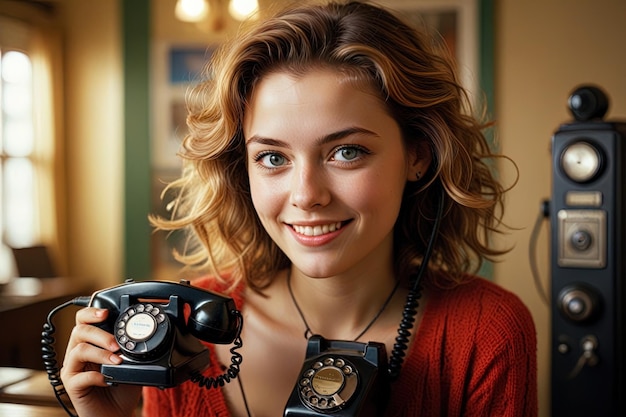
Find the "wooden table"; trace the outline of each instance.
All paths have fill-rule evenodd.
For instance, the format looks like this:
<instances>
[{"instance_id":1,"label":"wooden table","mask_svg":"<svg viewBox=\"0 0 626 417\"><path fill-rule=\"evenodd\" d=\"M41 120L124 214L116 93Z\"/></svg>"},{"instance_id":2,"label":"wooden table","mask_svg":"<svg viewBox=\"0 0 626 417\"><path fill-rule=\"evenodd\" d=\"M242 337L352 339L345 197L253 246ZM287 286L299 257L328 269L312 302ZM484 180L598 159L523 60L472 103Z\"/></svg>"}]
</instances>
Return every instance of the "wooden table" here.
<instances>
[{"instance_id":1,"label":"wooden table","mask_svg":"<svg viewBox=\"0 0 626 417\"><path fill-rule=\"evenodd\" d=\"M52 300L57 300L67 301L78 295L89 295L92 293L80 293L85 290L85 285L77 283L77 280L66 277L44 278L33 278L23 277L21 278L14 278L2 287L0 294L0 313L3 313L35 304Z\"/></svg>"},{"instance_id":2,"label":"wooden table","mask_svg":"<svg viewBox=\"0 0 626 417\"><path fill-rule=\"evenodd\" d=\"M68 415L55 397L54 390L50 384L46 372L20 368L0 367L0 417L28 417L32 416L45 417L68 417ZM135 411L135 416L142 416L141 402ZM72 405L67 401L68 407ZM69 399L65 396L64 401Z\"/></svg>"},{"instance_id":3,"label":"wooden table","mask_svg":"<svg viewBox=\"0 0 626 417\"><path fill-rule=\"evenodd\" d=\"M68 417L68 415L60 406L55 408L20 404L6 403L0 403L0 416L3 417Z\"/></svg>"},{"instance_id":4,"label":"wooden table","mask_svg":"<svg viewBox=\"0 0 626 417\"><path fill-rule=\"evenodd\" d=\"M77 284L75 279L63 277L38 279L34 278L15 278L10 283L3 287L0 293L0 321L3 327L3 335L0 339L0 366L19 367L43 370L43 361L41 357L41 335L43 327L49 312L59 305L74 298L79 295L90 295L91 291L84 288L84 284ZM56 342L55 346L59 359L62 359L78 307L68 307L55 316L54 321L56 329L55 335Z\"/></svg>"},{"instance_id":5,"label":"wooden table","mask_svg":"<svg viewBox=\"0 0 626 417\"><path fill-rule=\"evenodd\" d=\"M20 416L24 417L33 416L52 417L69 416L57 401L52 387L45 372L20 368L0 367L0 417L16 417Z\"/></svg>"},{"instance_id":6,"label":"wooden table","mask_svg":"<svg viewBox=\"0 0 626 417\"><path fill-rule=\"evenodd\" d=\"M3 403L17 403L37 406L56 407L61 407L58 403L54 393L54 389L49 382L46 372L42 371L37 371L19 368L12 368L2 367L0 370L0 401Z\"/></svg>"}]
</instances>

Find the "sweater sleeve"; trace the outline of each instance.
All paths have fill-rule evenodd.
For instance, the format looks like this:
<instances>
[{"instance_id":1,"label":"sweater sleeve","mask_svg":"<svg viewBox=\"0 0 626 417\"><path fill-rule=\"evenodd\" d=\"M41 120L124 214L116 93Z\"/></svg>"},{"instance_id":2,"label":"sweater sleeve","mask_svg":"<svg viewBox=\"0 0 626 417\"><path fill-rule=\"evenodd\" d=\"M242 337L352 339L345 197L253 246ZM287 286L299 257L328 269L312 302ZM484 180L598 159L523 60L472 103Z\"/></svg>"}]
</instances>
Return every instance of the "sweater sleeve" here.
<instances>
[{"instance_id":1,"label":"sweater sleeve","mask_svg":"<svg viewBox=\"0 0 626 417\"><path fill-rule=\"evenodd\" d=\"M150 387L144 387L142 395L143 397L142 416L158 417L165 416L173 416L175 415L169 395L164 395L162 391L158 389Z\"/></svg>"},{"instance_id":2,"label":"sweater sleeve","mask_svg":"<svg viewBox=\"0 0 626 417\"><path fill-rule=\"evenodd\" d=\"M538 415L537 401L536 368L536 333L531 314L518 297L501 289L494 289L494 293L484 296L491 301L481 303L481 325L477 330L472 363L469 373L466 406L463 415L469 417L491 416L514 417L533 417Z\"/></svg>"}]
</instances>

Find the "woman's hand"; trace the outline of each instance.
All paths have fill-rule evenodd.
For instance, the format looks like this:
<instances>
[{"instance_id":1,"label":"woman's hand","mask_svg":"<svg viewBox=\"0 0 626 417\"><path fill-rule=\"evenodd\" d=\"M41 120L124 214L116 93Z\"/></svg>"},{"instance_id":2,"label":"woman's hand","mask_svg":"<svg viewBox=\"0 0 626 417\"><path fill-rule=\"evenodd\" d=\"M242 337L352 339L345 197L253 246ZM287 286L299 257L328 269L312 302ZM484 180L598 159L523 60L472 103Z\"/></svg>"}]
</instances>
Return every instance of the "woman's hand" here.
<instances>
[{"instance_id":1,"label":"woman's hand","mask_svg":"<svg viewBox=\"0 0 626 417\"><path fill-rule=\"evenodd\" d=\"M117 416L132 416L141 394L141 387L128 385L118 386L110 386L106 384L104 376L100 372L100 365L104 364L111 365L119 364L123 361L115 352L120 349L113 335L92 324L104 321L108 314L108 310L90 307L79 310L76 315L76 324L72 332L67 348L61 373L61 379L75 409L80 417Z\"/></svg>"}]
</instances>

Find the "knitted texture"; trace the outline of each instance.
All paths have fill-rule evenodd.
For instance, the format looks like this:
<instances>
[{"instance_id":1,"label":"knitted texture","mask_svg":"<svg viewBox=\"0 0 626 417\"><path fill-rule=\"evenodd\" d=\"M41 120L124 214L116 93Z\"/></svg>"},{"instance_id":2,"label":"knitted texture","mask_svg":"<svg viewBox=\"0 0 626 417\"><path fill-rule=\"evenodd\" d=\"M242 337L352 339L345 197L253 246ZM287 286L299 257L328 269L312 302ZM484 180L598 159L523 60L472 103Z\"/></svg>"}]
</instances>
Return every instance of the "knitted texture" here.
<instances>
[{"instance_id":1,"label":"knitted texture","mask_svg":"<svg viewBox=\"0 0 626 417\"><path fill-rule=\"evenodd\" d=\"M428 299L418 332L404 363L399 378L394 382L387 417L478 417L482 416L517 417L535 417L538 412L537 402L536 333L530 312L517 296L486 280L477 277L452 289L427 288ZM231 417L222 390L200 388L195 383L187 382L177 387L164 390L144 388L144 417ZM205 375L217 376L224 372L212 354L211 365ZM220 292L226 288L204 279L194 284ZM231 295L240 309L243 304L240 287Z\"/></svg>"}]
</instances>

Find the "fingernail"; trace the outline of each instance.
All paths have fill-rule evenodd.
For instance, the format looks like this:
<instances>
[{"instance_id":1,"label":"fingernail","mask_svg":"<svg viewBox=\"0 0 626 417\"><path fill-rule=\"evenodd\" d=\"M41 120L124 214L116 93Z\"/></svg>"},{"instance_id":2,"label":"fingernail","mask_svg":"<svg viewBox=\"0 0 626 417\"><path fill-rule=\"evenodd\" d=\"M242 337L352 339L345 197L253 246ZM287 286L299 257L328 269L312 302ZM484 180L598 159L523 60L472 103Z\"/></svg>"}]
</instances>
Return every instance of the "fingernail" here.
<instances>
[{"instance_id":1,"label":"fingernail","mask_svg":"<svg viewBox=\"0 0 626 417\"><path fill-rule=\"evenodd\" d=\"M95 309L94 315L99 318L103 317L106 311L105 309L97 309L96 311Z\"/></svg>"},{"instance_id":2,"label":"fingernail","mask_svg":"<svg viewBox=\"0 0 626 417\"><path fill-rule=\"evenodd\" d=\"M120 356L113 354L111 356L110 354L110 359L114 364L118 364L122 363L122 358Z\"/></svg>"}]
</instances>

